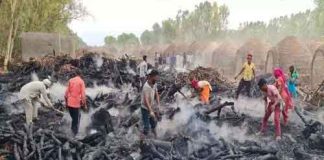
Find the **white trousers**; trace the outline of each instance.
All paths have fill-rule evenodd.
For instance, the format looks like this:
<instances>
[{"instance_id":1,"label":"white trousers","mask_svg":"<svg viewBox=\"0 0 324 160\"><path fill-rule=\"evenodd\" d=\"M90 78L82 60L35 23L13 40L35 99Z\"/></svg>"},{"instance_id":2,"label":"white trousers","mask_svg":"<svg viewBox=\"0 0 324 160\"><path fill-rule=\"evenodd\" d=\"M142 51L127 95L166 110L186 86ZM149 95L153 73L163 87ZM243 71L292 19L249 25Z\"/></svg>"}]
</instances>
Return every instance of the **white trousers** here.
<instances>
[{"instance_id":1,"label":"white trousers","mask_svg":"<svg viewBox=\"0 0 324 160\"><path fill-rule=\"evenodd\" d=\"M34 118L37 118L38 116L38 111L36 106L35 103L38 100L34 99L25 99L26 109L25 107L26 122L28 125L32 123Z\"/></svg>"}]
</instances>

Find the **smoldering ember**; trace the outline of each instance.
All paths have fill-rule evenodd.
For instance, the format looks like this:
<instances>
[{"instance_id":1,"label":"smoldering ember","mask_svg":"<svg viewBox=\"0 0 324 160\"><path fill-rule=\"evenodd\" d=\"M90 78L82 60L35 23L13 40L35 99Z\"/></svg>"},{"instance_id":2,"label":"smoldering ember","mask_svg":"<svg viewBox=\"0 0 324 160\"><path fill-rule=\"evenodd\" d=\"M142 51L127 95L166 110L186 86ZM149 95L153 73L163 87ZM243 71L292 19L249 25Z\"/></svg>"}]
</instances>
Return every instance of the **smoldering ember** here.
<instances>
[{"instance_id":1,"label":"smoldering ember","mask_svg":"<svg viewBox=\"0 0 324 160\"><path fill-rule=\"evenodd\" d=\"M158 84L161 102L160 110L161 118L158 123L156 139L151 136L141 138L142 125L140 107L141 109L139 78L135 73L137 60L126 56L118 59L111 59L95 53L88 53L77 59L66 56L48 56L28 62L17 63L10 66L8 73L1 76L1 117L0 140L2 148L0 154L17 160L24 159L62 160L66 159L102 159L220 159L323 159L324 141L323 123L319 117L321 113L319 108L316 112L303 110L300 108L307 108L315 110L316 106L300 98L296 102L296 107L289 120L289 125L282 127L282 138L279 142L274 139L274 129L272 124L264 136L256 135L260 128L263 106L261 95L257 85L253 83L251 99L242 97L237 100L233 99L236 87L235 83L227 79L215 69L199 67L190 70L176 69L171 72L169 66L159 66L160 77ZM25 125L24 103L17 97L17 93L23 85L33 80L46 79L50 74L53 84L49 92L50 98L54 104L54 108L60 112L44 107L39 108L39 119L32 125ZM82 112L79 133L75 138L70 130L70 118L65 110L64 97L65 87L72 72L77 69L81 69L86 86L87 102L89 110ZM172 92L175 82L183 84L182 92L187 96L190 86L186 86L186 81L192 76L208 80L213 88L209 106L204 106L195 99L185 98L178 93ZM270 74L260 74L256 79L264 78L270 83L275 82ZM212 112L217 110L222 107L219 117Z\"/></svg>"}]
</instances>

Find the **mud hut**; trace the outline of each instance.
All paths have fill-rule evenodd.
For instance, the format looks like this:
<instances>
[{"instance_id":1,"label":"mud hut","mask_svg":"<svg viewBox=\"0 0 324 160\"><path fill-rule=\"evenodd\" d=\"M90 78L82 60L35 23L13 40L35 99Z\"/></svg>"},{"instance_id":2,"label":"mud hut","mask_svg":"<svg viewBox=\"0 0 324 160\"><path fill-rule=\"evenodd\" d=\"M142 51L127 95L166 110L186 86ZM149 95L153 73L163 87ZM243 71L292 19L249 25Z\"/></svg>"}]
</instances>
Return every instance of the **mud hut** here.
<instances>
[{"instance_id":1,"label":"mud hut","mask_svg":"<svg viewBox=\"0 0 324 160\"><path fill-rule=\"evenodd\" d=\"M229 76L235 74L234 71L235 71L233 66L235 65L235 57L238 46L231 42L225 42L221 44L213 51L212 56L212 63L214 67L218 68L222 71L225 76Z\"/></svg>"},{"instance_id":2,"label":"mud hut","mask_svg":"<svg viewBox=\"0 0 324 160\"><path fill-rule=\"evenodd\" d=\"M302 81L306 81L310 76L309 71L310 67L309 66L311 59L311 54L306 46L301 43L296 37L290 36L289 36L279 42L276 47L268 51L267 58L265 63L266 67L266 72L272 72L273 67L280 67L286 71L287 73L289 66L294 65L298 70L301 74Z\"/></svg>"},{"instance_id":3,"label":"mud hut","mask_svg":"<svg viewBox=\"0 0 324 160\"><path fill-rule=\"evenodd\" d=\"M310 52L311 53L315 53L317 49L321 46L322 42L323 41L318 40L308 39L304 40L302 41L304 41L306 46Z\"/></svg>"},{"instance_id":4,"label":"mud hut","mask_svg":"<svg viewBox=\"0 0 324 160\"><path fill-rule=\"evenodd\" d=\"M201 54L201 64L202 66L211 67L215 67L215 65L212 60L213 56L213 53L215 49L219 46L219 43L217 42L206 42L208 43L204 43L204 44L201 49L202 49Z\"/></svg>"},{"instance_id":5,"label":"mud hut","mask_svg":"<svg viewBox=\"0 0 324 160\"><path fill-rule=\"evenodd\" d=\"M276 47L272 47L267 53L266 57L265 66L265 73L270 73L274 70L273 69L280 66L279 64L279 60L277 48Z\"/></svg>"},{"instance_id":6,"label":"mud hut","mask_svg":"<svg viewBox=\"0 0 324 160\"><path fill-rule=\"evenodd\" d=\"M257 72L263 72L264 70L264 66L266 58L267 51L268 51L271 45L267 43L262 40L255 38L251 39L250 39L246 42L237 50L235 58L236 65L235 66L235 73L239 72L242 67L243 63L246 61L246 57L248 53L251 53L253 56L253 62L255 63Z\"/></svg>"},{"instance_id":7,"label":"mud hut","mask_svg":"<svg viewBox=\"0 0 324 160\"><path fill-rule=\"evenodd\" d=\"M202 66L206 66L205 59L205 53L207 53L208 52L204 52L208 47L209 46L209 42L199 42L195 41L190 44L188 48L188 55L191 55L192 59L192 64L194 64L194 66L198 66L198 65Z\"/></svg>"},{"instance_id":8,"label":"mud hut","mask_svg":"<svg viewBox=\"0 0 324 160\"><path fill-rule=\"evenodd\" d=\"M156 44L156 45L152 45L144 47L146 49L143 49L142 53L148 56L148 59L149 63L154 64L155 62L155 53L157 53L159 55L163 55L164 50L170 45Z\"/></svg>"},{"instance_id":9,"label":"mud hut","mask_svg":"<svg viewBox=\"0 0 324 160\"><path fill-rule=\"evenodd\" d=\"M314 53L312 57L310 69L311 69L311 79L312 87L315 88L316 88L318 84L322 82L324 79L324 45L321 45Z\"/></svg>"},{"instance_id":10,"label":"mud hut","mask_svg":"<svg viewBox=\"0 0 324 160\"><path fill-rule=\"evenodd\" d=\"M175 54L176 50L177 47L175 43L170 44L167 48L166 46L166 49L163 51L163 55L168 56Z\"/></svg>"}]
</instances>

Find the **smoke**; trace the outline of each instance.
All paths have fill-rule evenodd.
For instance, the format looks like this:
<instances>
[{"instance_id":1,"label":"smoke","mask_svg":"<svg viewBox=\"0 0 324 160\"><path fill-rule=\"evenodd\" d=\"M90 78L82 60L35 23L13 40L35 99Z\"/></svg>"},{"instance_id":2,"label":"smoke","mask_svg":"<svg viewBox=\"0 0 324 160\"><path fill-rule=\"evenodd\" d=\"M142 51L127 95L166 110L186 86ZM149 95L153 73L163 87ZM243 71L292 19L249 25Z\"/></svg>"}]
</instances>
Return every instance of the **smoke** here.
<instances>
[{"instance_id":1,"label":"smoke","mask_svg":"<svg viewBox=\"0 0 324 160\"><path fill-rule=\"evenodd\" d=\"M93 61L94 59L97 69L97 70L101 70L100 69L103 63L103 59L101 55L96 55L94 56L93 57Z\"/></svg>"},{"instance_id":2,"label":"smoke","mask_svg":"<svg viewBox=\"0 0 324 160\"><path fill-rule=\"evenodd\" d=\"M33 73L32 71L31 76L32 81L39 81L39 79L38 75L34 72Z\"/></svg>"},{"instance_id":3,"label":"smoke","mask_svg":"<svg viewBox=\"0 0 324 160\"><path fill-rule=\"evenodd\" d=\"M157 127L159 137L162 137L167 133L175 134L180 132L182 132L178 130L183 127L182 126L187 124L190 118L195 112L194 108L193 110L193 105L187 103L183 101L183 102L177 104L173 104L171 107L175 108L178 107L181 109L181 112L177 113L173 118L174 119L170 120L165 117L164 116L161 122L160 121ZM163 106L160 107L163 108Z\"/></svg>"},{"instance_id":4,"label":"smoke","mask_svg":"<svg viewBox=\"0 0 324 160\"><path fill-rule=\"evenodd\" d=\"M222 138L229 142L235 140L241 142L248 140L252 140L256 138L254 135L249 135L247 132L249 127L247 123L243 123L242 125L238 126L232 126L226 122L220 123L216 123L218 120L212 121L209 123L202 121L194 116L197 110L192 107L199 102L196 100L188 101L184 101L177 96L177 102L170 107L174 108L179 107L181 110L181 112L177 113L172 120L170 120L164 117L157 127L158 137L163 137L167 134L175 134L184 132L188 131L193 133L198 132L202 133L194 140L201 144L204 143L208 143L209 140L203 132L207 131L216 139ZM227 101L235 101L235 108L240 114L244 114L253 117L263 117L264 113L264 104L261 99L251 99L242 97L236 101L231 99L222 98L222 102ZM222 112L226 112L227 110L231 112L230 108L225 107ZM191 146L194 147L201 147L198 143L197 146ZM272 118L268 120L272 121Z\"/></svg>"},{"instance_id":5,"label":"smoke","mask_svg":"<svg viewBox=\"0 0 324 160\"><path fill-rule=\"evenodd\" d=\"M81 136L82 137L86 135L87 128L91 122L91 116L98 110L103 106L101 106L95 109L90 109L88 113L82 112L81 111L81 116L79 130L79 136ZM66 89L66 86L61 83L57 82L59 83L54 83L50 89L50 93L51 99L55 102L60 101L58 100L64 101L64 97ZM86 95L93 99L97 94L101 93L105 94L114 93L118 91L117 89L112 88L102 85L99 86L95 84L94 87L90 88L86 88ZM66 126L61 126L64 128L69 128L71 124L71 119L70 115L66 112L63 117L63 121L65 122ZM118 115L119 113L117 109L112 109L108 111L114 116L114 115ZM124 86L125 90L128 91L127 86ZM66 133L67 131L69 134L70 129L66 129Z\"/></svg>"},{"instance_id":6,"label":"smoke","mask_svg":"<svg viewBox=\"0 0 324 160\"><path fill-rule=\"evenodd\" d=\"M243 123L243 125L238 127L230 126L226 123L224 123L220 126L218 126L214 123L210 123L208 126L209 129L212 134L218 139L222 138L227 141L231 141L236 140L242 143L246 141L247 140L253 140L255 137L252 136L247 134L248 127L246 123Z\"/></svg>"},{"instance_id":7,"label":"smoke","mask_svg":"<svg viewBox=\"0 0 324 160\"><path fill-rule=\"evenodd\" d=\"M320 111L319 111L317 115L317 119L322 123L324 124L324 111L322 110Z\"/></svg>"},{"instance_id":8,"label":"smoke","mask_svg":"<svg viewBox=\"0 0 324 160\"><path fill-rule=\"evenodd\" d=\"M49 88L49 92L52 100L55 102L59 101L60 100L64 100L65 90L66 90L66 86L58 82L56 83L55 83Z\"/></svg>"},{"instance_id":9,"label":"smoke","mask_svg":"<svg viewBox=\"0 0 324 160\"><path fill-rule=\"evenodd\" d=\"M253 99L246 97L241 96L238 100L230 99L223 98L222 101L234 101L235 105L235 108L238 112L243 113L252 117L263 117L265 112L264 102L261 98L259 99Z\"/></svg>"}]
</instances>

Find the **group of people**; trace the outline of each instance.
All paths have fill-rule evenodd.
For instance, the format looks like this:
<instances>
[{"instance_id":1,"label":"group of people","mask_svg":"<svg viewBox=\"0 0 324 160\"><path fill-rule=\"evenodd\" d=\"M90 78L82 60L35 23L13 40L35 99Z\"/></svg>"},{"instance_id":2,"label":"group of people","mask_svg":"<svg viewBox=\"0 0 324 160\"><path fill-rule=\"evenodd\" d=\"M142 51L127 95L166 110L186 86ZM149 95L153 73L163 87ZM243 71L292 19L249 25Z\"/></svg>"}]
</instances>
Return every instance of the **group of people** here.
<instances>
[{"instance_id":1,"label":"group of people","mask_svg":"<svg viewBox=\"0 0 324 160\"><path fill-rule=\"evenodd\" d=\"M48 89L51 87L52 83L49 78L42 81L33 81L26 84L21 88L20 93L20 97L26 106L25 110L26 122L29 125L38 120L38 111L36 103L40 103L42 106L58 111L54 107L48 95ZM73 135L77 135L79 129L79 125L81 116L81 112L80 111L81 107L87 109L85 89L85 84L82 78L81 79L82 75L80 70L74 70L74 76L68 81L68 85L65 92L65 102L66 106L69 111L72 121L71 126L71 130Z\"/></svg>"},{"instance_id":2,"label":"group of people","mask_svg":"<svg viewBox=\"0 0 324 160\"><path fill-rule=\"evenodd\" d=\"M161 55L156 52L155 55L154 60L154 64L155 68L157 68L161 65L169 65L171 69L175 69L175 68L177 65L177 56L181 56L180 55L172 54L165 55ZM189 55L185 52L181 55L182 57L182 64L179 64L184 68L186 68L189 64L191 55Z\"/></svg>"},{"instance_id":3,"label":"group of people","mask_svg":"<svg viewBox=\"0 0 324 160\"><path fill-rule=\"evenodd\" d=\"M280 68L276 68L273 73L276 80L275 84L268 84L265 79L260 79L257 83L260 89L264 93L265 107L265 114L262 122L260 134L264 133L266 130L269 117L274 112L275 131L277 140L281 140L280 115L282 112L285 126L288 124L289 110L294 108L292 97L297 97L297 91L296 86L299 76L294 67L292 66L289 68L290 75L287 79L284 73ZM137 67L140 78L141 104L141 112L143 123L143 134L147 135L151 129L153 134L156 136L155 128L157 124L157 119L161 116L159 115L160 97L157 88L157 82L159 79L159 71L152 69L148 69L147 56L143 56L143 60ZM42 81L33 81L23 86L20 92L21 99L26 103L26 107L25 111L27 124L32 124L38 117L36 102L40 103L44 106L54 109L53 105L48 95L48 90L52 83L49 79L45 79ZM68 82L65 94L65 102L66 106L69 111L72 120L71 129L74 135L78 134L80 119L80 108L87 109L85 89L85 84L82 78L81 70L75 70L75 74ZM253 81L255 81L255 66L252 62L253 55L248 53L247 59L238 75L234 76L236 80L242 74L242 78L239 83L235 96L237 99L244 88L248 96L251 97L250 91ZM211 84L205 80L197 80L196 77L190 77L188 81L193 90L191 97L195 97L198 95L200 102L204 105L209 105L210 101L209 99L212 88ZM178 86L176 91L180 90L182 85Z\"/></svg>"},{"instance_id":4,"label":"group of people","mask_svg":"<svg viewBox=\"0 0 324 160\"><path fill-rule=\"evenodd\" d=\"M261 130L259 134L263 134L266 130L269 117L271 116L272 112L274 112L274 117L275 129L276 141L281 139L280 114L282 113L285 127L288 123L289 114L289 110L294 109L293 98L297 98L297 83L299 75L293 66L289 66L289 78L284 74L283 70L279 68L275 68L273 72L273 76L274 76L276 80L274 84L267 84L267 81L264 79L260 79L257 83L260 89L264 93L265 109L265 114L262 121ZM238 76L242 75L242 79L240 80L239 85L236 92L236 98L238 98L243 88L245 88L246 93L248 97L251 97L250 89L255 78L255 65L252 61L252 54L247 54L247 62L243 64L243 66L241 70L237 76L234 76L236 80Z\"/></svg>"},{"instance_id":5,"label":"group of people","mask_svg":"<svg viewBox=\"0 0 324 160\"><path fill-rule=\"evenodd\" d=\"M159 109L160 103L160 96L158 92L156 83L159 79L159 73L157 70L151 69L148 70L147 65L147 56L143 56L143 61L138 65L137 70L140 76L141 82L140 80L141 90L141 109L143 124L143 133L145 136L148 135L150 130L151 130L155 137L156 135L155 127L160 116L159 113L160 107ZM209 104L209 99L212 88L208 81L198 81L195 77L191 77L189 82L194 90L192 97L194 97L197 95L194 93L198 93L200 101L204 104ZM175 83L173 88L169 91L171 97L177 91L185 97L185 96L180 90L182 86L181 84Z\"/></svg>"}]
</instances>

